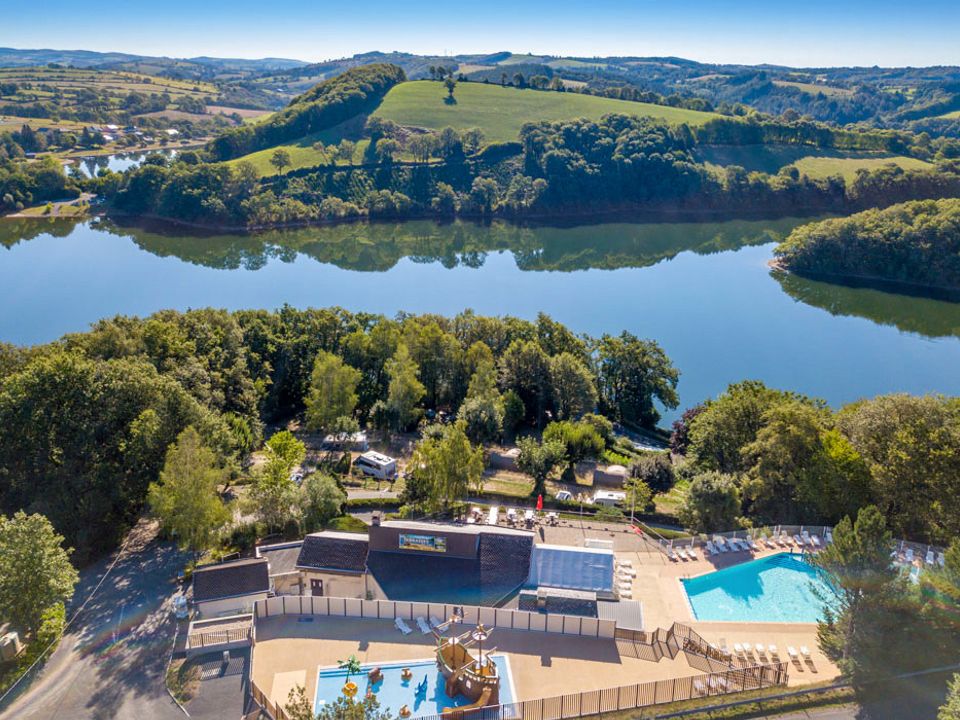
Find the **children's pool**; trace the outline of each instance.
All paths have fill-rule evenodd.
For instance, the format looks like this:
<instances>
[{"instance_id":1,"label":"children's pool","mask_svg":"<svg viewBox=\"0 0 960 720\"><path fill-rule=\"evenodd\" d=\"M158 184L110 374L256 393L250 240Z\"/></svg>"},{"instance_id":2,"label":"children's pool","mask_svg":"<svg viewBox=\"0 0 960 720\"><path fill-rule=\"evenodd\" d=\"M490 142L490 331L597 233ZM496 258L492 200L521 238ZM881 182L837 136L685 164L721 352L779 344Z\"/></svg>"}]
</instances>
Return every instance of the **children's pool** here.
<instances>
[{"instance_id":1,"label":"children's pool","mask_svg":"<svg viewBox=\"0 0 960 720\"><path fill-rule=\"evenodd\" d=\"M406 704L411 710L411 718L440 715L444 708L463 706L471 702L461 695L451 698L445 693L445 682L433 659L389 664L376 663L363 666L360 674L354 674L350 679L360 687L356 698L362 698L369 688L375 693L382 709L388 711L392 717L399 717L399 709ZM336 668L319 670L314 711L319 713L326 702L334 702L341 695L347 671ZM499 703L503 705L513 702L512 680L507 656L495 654L491 656L501 677ZM382 669L383 680L372 685L368 680L367 673L376 666ZM409 668L412 672L412 680L404 681L401 676L403 668ZM418 693L417 689L425 677L427 682L425 691Z\"/></svg>"},{"instance_id":2,"label":"children's pool","mask_svg":"<svg viewBox=\"0 0 960 720\"><path fill-rule=\"evenodd\" d=\"M781 622L811 623L822 619L825 604L830 604L834 593L821 571L806 562L800 554L780 553L682 581L695 618L700 621Z\"/></svg>"}]
</instances>

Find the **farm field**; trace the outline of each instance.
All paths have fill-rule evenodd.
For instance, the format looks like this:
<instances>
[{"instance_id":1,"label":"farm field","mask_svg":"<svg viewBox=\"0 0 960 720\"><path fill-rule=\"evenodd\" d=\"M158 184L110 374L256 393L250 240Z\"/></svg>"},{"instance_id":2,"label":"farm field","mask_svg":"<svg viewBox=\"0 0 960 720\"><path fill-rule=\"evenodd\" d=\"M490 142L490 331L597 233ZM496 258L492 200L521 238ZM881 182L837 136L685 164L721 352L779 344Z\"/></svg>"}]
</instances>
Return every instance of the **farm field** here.
<instances>
[{"instance_id":1,"label":"farm field","mask_svg":"<svg viewBox=\"0 0 960 720\"><path fill-rule=\"evenodd\" d=\"M24 96L50 97L58 90L70 96L82 88L116 92L168 93L174 98L185 96L199 96L218 93L216 87L212 84L200 81L184 81L129 72L121 72L68 68L28 67L0 68L0 82L17 84L20 88L18 94Z\"/></svg>"},{"instance_id":2,"label":"farm field","mask_svg":"<svg viewBox=\"0 0 960 720\"><path fill-rule=\"evenodd\" d=\"M774 80L775 85L783 87L793 87L806 93L812 95L822 94L828 97L841 97L853 95L853 91L847 88L842 88L812 83L808 83L792 81Z\"/></svg>"},{"instance_id":3,"label":"farm field","mask_svg":"<svg viewBox=\"0 0 960 720\"><path fill-rule=\"evenodd\" d=\"M396 85L373 114L396 122L402 125L438 129L449 126L459 129L480 128L488 142L515 141L523 124L543 120L554 121L585 117L596 119L612 112L657 118L674 123L684 122L697 125L719 116L712 113L577 94L527 90L482 83L458 83L455 93L456 103L445 103L446 93L441 83L427 81L414 81Z\"/></svg>"},{"instance_id":4,"label":"farm field","mask_svg":"<svg viewBox=\"0 0 960 720\"><path fill-rule=\"evenodd\" d=\"M277 170L270 162L270 158L277 149L284 149L290 154L291 165L283 170L286 171L315 166L328 162L327 155L314 149L313 145L319 141L328 144L339 142L339 134L326 131L301 138L294 142L276 146L246 155L228 162L229 165L235 165L241 162L250 162L255 168L261 177L277 175ZM352 162L357 165L363 162L364 153L369 144L368 138L357 141ZM406 159L402 156L398 159Z\"/></svg>"}]
</instances>

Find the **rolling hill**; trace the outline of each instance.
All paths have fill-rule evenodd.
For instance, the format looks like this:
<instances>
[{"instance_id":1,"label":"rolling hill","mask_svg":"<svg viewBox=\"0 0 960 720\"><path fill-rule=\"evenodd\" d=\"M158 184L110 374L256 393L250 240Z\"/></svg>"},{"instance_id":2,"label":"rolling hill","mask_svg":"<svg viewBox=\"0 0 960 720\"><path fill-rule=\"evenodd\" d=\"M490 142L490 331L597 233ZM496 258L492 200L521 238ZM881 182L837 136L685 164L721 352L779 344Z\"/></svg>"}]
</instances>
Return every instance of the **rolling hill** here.
<instances>
[{"instance_id":1,"label":"rolling hill","mask_svg":"<svg viewBox=\"0 0 960 720\"><path fill-rule=\"evenodd\" d=\"M480 128L488 142L517 141L521 127L527 122L567 120L582 117L598 119L604 115L616 113L657 118L672 123L702 124L720 115L659 105L626 101L573 93L564 93L512 88L480 83L457 83L454 103L446 103L446 92L442 84L429 81L410 81L393 87L373 114L402 125L439 130L449 126L457 129Z\"/></svg>"}]
</instances>

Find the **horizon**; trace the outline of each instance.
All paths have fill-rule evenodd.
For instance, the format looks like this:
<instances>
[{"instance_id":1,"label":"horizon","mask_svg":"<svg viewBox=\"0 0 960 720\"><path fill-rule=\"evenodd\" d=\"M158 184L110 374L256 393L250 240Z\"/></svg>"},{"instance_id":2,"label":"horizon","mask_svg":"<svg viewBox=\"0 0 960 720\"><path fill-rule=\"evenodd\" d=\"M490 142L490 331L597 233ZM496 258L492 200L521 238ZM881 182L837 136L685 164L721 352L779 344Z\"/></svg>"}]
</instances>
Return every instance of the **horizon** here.
<instances>
[{"instance_id":1,"label":"horizon","mask_svg":"<svg viewBox=\"0 0 960 720\"><path fill-rule=\"evenodd\" d=\"M772 7L757 0L739 0L721 7L706 0L684 0L668 5L642 0L626 9L614 0L598 0L586 17L574 3L533 0L517 8L499 0L490 0L482 16L466 17L437 13L425 4L397 5L386 0L370 0L359 7L304 7L296 0L276 0L268 10L251 0L213 0L200 6L181 0L169 0L161 16L134 2L122 15L97 15L64 0L50 0L42 16L9 13L0 36L0 46L29 49L67 48L176 58L207 57L246 59L281 58L313 63L370 52L369 48L431 56L496 53L493 43L516 53L565 57L676 57L704 63L807 67L925 67L960 64L960 47L954 32L960 25L960 4L939 0L923 0L908 7L889 1L852 0L838 8L825 0L812 0L801 7Z\"/></svg>"}]
</instances>

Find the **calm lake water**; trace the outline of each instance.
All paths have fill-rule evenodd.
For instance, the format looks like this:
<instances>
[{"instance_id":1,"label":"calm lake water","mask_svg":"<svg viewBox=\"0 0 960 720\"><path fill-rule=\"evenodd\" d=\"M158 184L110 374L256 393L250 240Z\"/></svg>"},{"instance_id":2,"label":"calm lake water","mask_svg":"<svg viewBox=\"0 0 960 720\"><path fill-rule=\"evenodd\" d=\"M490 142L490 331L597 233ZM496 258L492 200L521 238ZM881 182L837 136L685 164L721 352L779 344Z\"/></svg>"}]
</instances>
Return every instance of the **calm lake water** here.
<instances>
[{"instance_id":1,"label":"calm lake water","mask_svg":"<svg viewBox=\"0 0 960 720\"><path fill-rule=\"evenodd\" d=\"M960 393L960 304L826 284L771 272L767 265L774 244L801 220L654 224L611 223L563 228L523 228L507 224L409 222L392 225L354 225L259 234L201 236L182 231L164 233L102 224L38 220L0 221L0 340L22 344L46 342L115 314L145 315L162 308L276 308L286 303L299 307L334 305L392 315L399 311L453 314L469 307L481 314L511 314L530 319L542 310L579 332L596 335L624 330L659 341L681 372L681 408L718 393L730 382L751 378L824 398L835 405L861 397L894 391Z\"/></svg>"},{"instance_id":2,"label":"calm lake water","mask_svg":"<svg viewBox=\"0 0 960 720\"><path fill-rule=\"evenodd\" d=\"M94 177L107 170L121 172L140 166L149 154L159 154L171 157L176 156L177 150L161 150L148 153L140 152L84 157L77 160L71 167L72 171L84 177Z\"/></svg>"}]
</instances>

